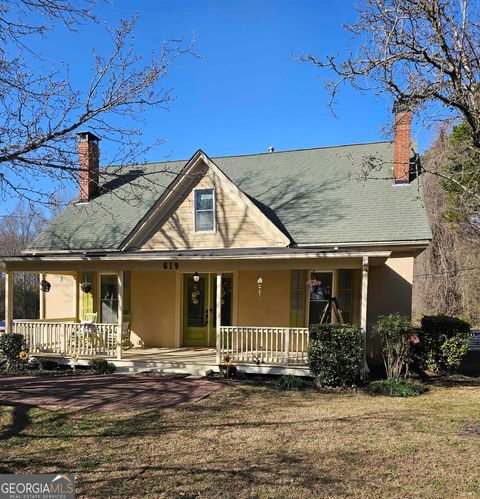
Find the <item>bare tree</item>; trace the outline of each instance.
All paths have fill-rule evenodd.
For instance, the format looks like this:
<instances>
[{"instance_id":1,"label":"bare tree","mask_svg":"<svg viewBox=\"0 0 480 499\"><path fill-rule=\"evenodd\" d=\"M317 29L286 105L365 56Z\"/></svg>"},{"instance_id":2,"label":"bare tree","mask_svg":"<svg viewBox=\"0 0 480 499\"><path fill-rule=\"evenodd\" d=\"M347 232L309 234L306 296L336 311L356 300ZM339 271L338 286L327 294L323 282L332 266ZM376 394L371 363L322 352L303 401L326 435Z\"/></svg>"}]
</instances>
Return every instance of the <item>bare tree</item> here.
<instances>
[{"instance_id":1,"label":"bare tree","mask_svg":"<svg viewBox=\"0 0 480 499\"><path fill-rule=\"evenodd\" d=\"M12 196L37 203L50 204L52 200L51 194L64 186L77 181L76 132L88 127L92 128L99 137L114 143L116 152L108 161L109 165L140 162L148 149L162 141L145 146L138 125L143 109L152 106L166 108L172 99L172 91L163 85L171 65L180 56L192 52L192 44L185 45L181 39L164 41L159 53L152 52L151 58L147 62L135 52L132 36L136 18L122 21L117 29L109 32L112 40L112 50L107 56L93 53L94 67L88 88L80 88L69 78L68 67L46 71L30 69L38 66L43 56L33 50L31 40L35 37L45 37L54 26L62 25L65 30L76 31L82 23L97 23L89 1L51 0L0 0L0 192L4 198ZM39 191L39 185L49 185Z\"/></svg>"},{"instance_id":2,"label":"bare tree","mask_svg":"<svg viewBox=\"0 0 480 499\"><path fill-rule=\"evenodd\" d=\"M30 206L24 202L19 202L13 210L8 214L0 218L0 255L20 255L23 250L26 249L36 236L44 227L49 217L44 210L37 210Z\"/></svg>"},{"instance_id":3,"label":"bare tree","mask_svg":"<svg viewBox=\"0 0 480 499\"><path fill-rule=\"evenodd\" d=\"M425 200L432 228L433 238L428 248L415 260L413 301L414 315L418 317L424 314L436 314L459 315L475 324L480 324L480 265L478 259L480 252L480 243L471 224L466 222L450 221L448 215L450 209L446 197L448 195L442 187L439 178L429 174L423 178ZM447 164L452 156L452 150L455 146L446 130L442 128L435 141L425 155L423 162L428 169L438 169Z\"/></svg>"},{"instance_id":4,"label":"bare tree","mask_svg":"<svg viewBox=\"0 0 480 499\"><path fill-rule=\"evenodd\" d=\"M45 225L50 215L46 210L40 210L23 202L19 202L12 212L0 218L0 255L20 255L29 245ZM16 272L14 276L14 318L37 318L39 303L39 274ZM0 317L4 317L4 296L5 288L4 275L0 273Z\"/></svg>"},{"instance_id":5,"label":"bare tree","mask_svg":"<svg viewBox=\"0 0 480 499\"><path fill-rule=\"evenodd\" d=\"M480 97L479 93L480 63L480 21L478 0L364 0L357 9L359 19L355 24L345 26L354 39L353 48L345 57L329 56L324 60L312 54L304 55L301 59L332 71L335 77L327 83L333 105L339 88L347 83L360 90L388 96L417 112L428 110L425 122L432 122L432 114L446 112L444 117L467 125L469 140L464 143L466 150L480 151ZM468 176L440 168L428 172L449 182L474 201L477 214L480 209L480 166Z\"/></svg>"},{"instance_id":6,"label":"bare tree","mask_svg":"<svg viewBox=\"0 0 480 499\"><path fill-rule=\"evenodd\" d=\"M425 202L428 210L433 236L430 246L415 260L414 301L414 311L416 316L422 313L442 313L450 315L456 315L460 313L460 291L457 279L459 268L455 253L455 242L456 238L454 224L446 222L443 216L446 208L445 194L440 186L437 178L433 176L425 176L423 180ZM424 157L424 163L431 168L437 168L447 162L449 147L448 133L443 128L433 145Z\"/></svg>"}]
</instances>

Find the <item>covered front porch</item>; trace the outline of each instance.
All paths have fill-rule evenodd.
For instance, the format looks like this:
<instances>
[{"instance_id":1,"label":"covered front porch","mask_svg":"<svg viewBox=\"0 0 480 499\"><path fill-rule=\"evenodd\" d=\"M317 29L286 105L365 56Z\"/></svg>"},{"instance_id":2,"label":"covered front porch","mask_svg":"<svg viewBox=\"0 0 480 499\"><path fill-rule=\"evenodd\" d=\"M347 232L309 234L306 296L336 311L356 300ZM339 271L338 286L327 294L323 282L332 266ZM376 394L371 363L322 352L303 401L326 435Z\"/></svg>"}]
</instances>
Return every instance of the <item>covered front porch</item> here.
<instances>
[{"instance_id":1,"label":"covered front porch","mask_svg":"<svg viewBox=\"0 0 480 499\"><path fill-rule=\"evenodd\" d=\"M91 324L66 322L25 321L14 320L11 331L25 336L31 356L59 358L60 362L86 364L92 358L105 358L114 363L119 371L126 372L152 370L163 372L185 372L196 374L205 374L209 371L218 372L220 365L228 358L239 368L245 372L269 373L274 374L288 372L294 374L306 374L309 333L308 328L221 327L220 352L216 348L202 347L181 347L177 348L137 347L126 349L122 346L119 356L117 348L118 343L117 336L119 326L114 324Z\"/></svg>"},{"instance_id":2,"label":"covered front porch","mask_svg":"<svg viewBox=\"0 0 480 499\"><path fill-rule=\"evenodd\" d=\"M245 371L273 373L289 372L308 373L307 360L310 324L320 322L321 318L328 322L344 321L358 323L366 332L369 274L370 267L384 265L391 252L352 252L295 250L289 249L288 254L275 255L267 251L251 256L237 251L234 257L223 258L206 251L195 254L152 254L85 256L50 257L46 255L35 257L6 259L6 330L24 334L32 355L54 355L86 361L93 357L103 357L113 360L121 369L189 369L193 366L201 366L203 370L216 370L227 359ZM52 288L41 292L40 318L36 320L13 319L13 272L39 272ZM340 319L328 306L333 296L344 314ZM58 309L59 302L65 303L64 308Z\"/></svg>"}]
</instances>

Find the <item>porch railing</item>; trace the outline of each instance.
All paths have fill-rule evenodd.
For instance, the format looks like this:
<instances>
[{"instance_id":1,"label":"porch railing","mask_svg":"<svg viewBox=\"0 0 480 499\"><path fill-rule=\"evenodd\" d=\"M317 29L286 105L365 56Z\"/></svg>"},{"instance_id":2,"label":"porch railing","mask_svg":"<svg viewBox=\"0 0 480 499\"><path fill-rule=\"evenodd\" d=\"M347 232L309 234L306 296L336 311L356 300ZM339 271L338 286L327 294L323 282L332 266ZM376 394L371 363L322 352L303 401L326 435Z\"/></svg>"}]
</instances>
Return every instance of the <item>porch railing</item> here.
<instances>
[{"instance_id":1,"label":"porch railing","mask_svg":"<svg viewBox=\"0 0 480 499\"><path fill-rule=\"evenodd\" d=\"M240 362L260 364L299 365L306 365L309 339L309 330L305 328L261 327L222 326L220 329L221 333L221 348L220 352L222 360L227 355L231 357L233 361Z\"/></svg>"},{"instance_id":2,"label":"porch railing","mask_svg":"<svg viewBox=\"0 0 480 499\"><path fill-rule=\"evenodd\" d=\"M24 334L30 353L46 353L59 354L69 356L76 355L99 356L112 356L116 354L118 324L92 324L60 322L21 321L12 323L12 332Z\"/></svg>"}]
</instances>

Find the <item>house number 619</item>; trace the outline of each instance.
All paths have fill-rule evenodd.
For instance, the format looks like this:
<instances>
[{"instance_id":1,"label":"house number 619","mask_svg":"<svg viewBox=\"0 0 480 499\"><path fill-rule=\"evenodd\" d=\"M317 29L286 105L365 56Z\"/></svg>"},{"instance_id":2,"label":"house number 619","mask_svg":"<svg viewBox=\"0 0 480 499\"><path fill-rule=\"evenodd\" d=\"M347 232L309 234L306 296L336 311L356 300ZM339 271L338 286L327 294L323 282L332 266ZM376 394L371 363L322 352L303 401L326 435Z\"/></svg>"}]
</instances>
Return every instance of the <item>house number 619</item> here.
<instances>
[{"instance_id":1,"label":"house number 619","mask_svg":"<svg viewBox=\"0 0 480 499\"><path fill-rule=\"evenodd\" d=\"M178 270L179 266L180 265L176 262L166 262L163 264L163 268L166 270Z\"/></svg>"}]
</instances>

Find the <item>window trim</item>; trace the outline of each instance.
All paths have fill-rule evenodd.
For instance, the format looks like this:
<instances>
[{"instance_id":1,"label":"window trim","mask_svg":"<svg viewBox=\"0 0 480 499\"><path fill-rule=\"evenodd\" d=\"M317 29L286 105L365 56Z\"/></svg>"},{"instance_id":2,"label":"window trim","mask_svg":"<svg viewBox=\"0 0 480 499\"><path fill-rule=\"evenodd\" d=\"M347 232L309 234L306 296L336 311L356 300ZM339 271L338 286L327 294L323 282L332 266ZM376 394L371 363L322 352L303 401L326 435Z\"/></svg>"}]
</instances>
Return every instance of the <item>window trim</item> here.
<instances>
[{"instance_id":1,"label":"window trim","mask_svg":"<svg viewBox=\"0 0 480 499\"><path fill-rule=\"evenodd\" d=\"M194 233L203 234L212 234L216 233L216 189L213 187L198 187L193 190L193 225ZM212 207L213 215L213 229L209 230L197 230L196 221L196 216L197 212L196 207L196 191L204 191L206 190L211 190L213 194L213 209ZM209 210L202 210L205 211L211 211Z\"/></svg>"}]
</instances>

